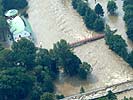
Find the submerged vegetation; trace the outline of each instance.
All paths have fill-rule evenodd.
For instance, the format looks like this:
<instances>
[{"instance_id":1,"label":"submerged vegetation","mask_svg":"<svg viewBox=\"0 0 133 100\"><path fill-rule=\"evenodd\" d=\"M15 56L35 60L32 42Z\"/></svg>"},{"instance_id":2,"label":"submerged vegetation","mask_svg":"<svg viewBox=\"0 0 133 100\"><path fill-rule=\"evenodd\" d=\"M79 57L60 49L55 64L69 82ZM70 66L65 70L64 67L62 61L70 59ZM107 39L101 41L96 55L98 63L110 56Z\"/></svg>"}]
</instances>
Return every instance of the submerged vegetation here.
<instances>
[{"instance_id":1,"label":"submerged vegetation","mask_svg":"<svg viewBox=\"0 0 133 100\"><path fill-rule=\"evenodd\" d=\"M102 32L104 29L104 21L102 17L104 13L101 6L99 5L101 4L96 5L95 11L90 8L87 3L88 2L86 2L82 0L72 0L72 5L75 10L76 8L76 10L83 18L85 24L88 29L91 29L97 32Z\"/></svg>"},{"instance_id":2,"label":"submerged vegetation","mask_svg":"<svg viewBox=\"0 0 133 100\"><path fill-rule=\"evenodd\" d=\"M111 31L109 26L107 25L106 24L105 35L105 40L107 45L109 45L109 49L110 49L120 56L128 63L129 63L130 66L133 67L133 51L130 52L132 53L128 53L127 49L127 45L124 39L119 35L115 35L113 34L117 31L115 30L116 31Z\"/></svg>"},{"instance_id":3,"label":"submerged vegetation","mask_svg":"<svg viewBox=\"0 0 133 100\"><path fill-rule=\"evenodd\" d=\"M61 40L55 44L54 43L53 49L37 48L34 43L24 38L23 38L17 42L14 42L10 49L4 48L1 44L0 47L0 100L19 100L23 99L28 100L53 100L60 99L64 98L64 95L60 94L55 94L56 87L55 86L54 82L58 77L60 70L64 72L66 76L73 77L77 77L82 80L86 80L88 75L90 75L91 71L92 71L92 67L89 63L85 62L82 62L78 56L74 54L73 50L70 46L65 40ZM95 10L92 10L87 4L87 3L81 0L72 0L72 4L74 9L76 9L78 13L82 16L84 21L87 28L90 29L94 30L98 32L103 32L104 30L104 19L103 21L104 12L101 5L99 4L95 5ZM107 26L105 32L106 37L105 35L106 44L109 45L109 48L119 55L133 67L133 51L129 53L127 51L127 45L121 36L112 34L116 31L111 31L109 27L110 26ZM7 29L7 26L6 21L3 14L5 10L14 9L22 9L28 6L28 2L25 0L0 0L0 27L1 31L0 35L5 33L5 29ZM107 96L105 98L101 98L98 100L117 100L116 95L110 91L109 91ZM130 28L132 23L129 21L133 20L131 19L127 21L127 25L129 24L127 34L128 34L133 31L129 29ZM84 93L85 89L81 86L80 93ZM125 11L131 8L133 8L129 6L129 7L125 6ZM131 40L133 35L129 35ZM127 98L124 98L124 100L128 100ZM125 16L125 20L127 20ZM112 11L109 12L112 13Z\"/></svg>"},{"instance_id":4,"label":"submerged vegetation","mask_svg":"<svg viewBox=\"0 0 133 100\"><path fill-rule=\"evenodd\" d=\"M117 6L114 0L110 0L109 2L108 0L107 8L108 12L112 15L114 15L118 7Z\"/></svg>"},{"instance_id":5,"label":"submerged vegetation","mask_svg":"<svg viewBox=\"0 0 133 100\"><path fill-rule=\"evenodd\" d=\"M131 0L124 0L123 8L125 12L124 18L127 28L127 32L126 32L128 37L132 42L133 40L133 1Z\"/></svg>"}]
</instances>

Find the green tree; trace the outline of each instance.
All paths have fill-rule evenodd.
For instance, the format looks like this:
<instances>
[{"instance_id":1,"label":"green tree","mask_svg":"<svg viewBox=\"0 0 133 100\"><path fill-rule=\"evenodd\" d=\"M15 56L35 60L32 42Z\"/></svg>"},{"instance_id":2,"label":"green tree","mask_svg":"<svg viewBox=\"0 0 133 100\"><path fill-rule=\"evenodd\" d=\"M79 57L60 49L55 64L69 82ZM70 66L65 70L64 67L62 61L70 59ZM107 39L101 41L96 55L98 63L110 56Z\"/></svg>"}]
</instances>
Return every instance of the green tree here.
<instances>
[{"instance_id":1,"label":"green tree","mask_svg":"<svg viewBox=\"0 0 133 100\"><path fill-rule=\"evenodd\" d=\"M129 54L128 55L127 62L129 63L132 68L133 66L133 51Z\"/></svg>"},{"instance_id":2,"label":"green tree","mask_svg":"<svg viewBox=\"0 0 133 100\"><path fill-rule=\"evenodd\" d=\"M50 68L51 60L50 55L48 50L46 49L39 49L37 54L36 61L38 65L47 66L49 66Z\"/></svg>"},{"instance_id":3,"label":"green tree","mask_svg":"<svg viewBox=\"0 0 133 100\"><path fill-rule=\"evenodd\" d=\"M102 6L98 3L95 7L95 11L98 16L104 16L104 12Z\"/></svg>"},{"instance_id":4,"label":"green tree","mask_svg":"<svg viewBox=\"0 0 133 100\"><path fill-rule=\"evenodd\" d=\"M83 87L80 88L80 93L84 93L85 91Z\"/></svg>"},{"instance_id":5,"label":"green tree","mask_svg":"<svg viewBox=\"0 0 133 100\"><path fill-rule=\"evenodd\" d=\"M41 84L40 86L41 86L43 92L54 92L54 83L53 85L50 69L49 71L48 67L44 66L46 67L38 66L33 69L33 70L37 80L37 82Z\"/></svg>"},{"instance_id":6,"label":"green tree","mask_svg":"<svg viewBox=\"0 0 133 100\"><path fill-rule=\"evenodd\" d=\"M105 30L105 40L107 45L109 45L109 41L111 36L116 32L117 32L117 28L116 30L111 30L109 25L106 24L105 28L104 32Z\"/></svg>"},{"instance_id":7,"label":"green tree","mask_svg":"<svg viewBox=\"0 0 133 100\"><path fill-rule=\"evenodd\" d=\"M51 59L51 68L50 69L53 73L58 74L59 72L58 64L58 60L59 60L54 51L51 49L49 52Z\"/></svg>"},{"instance_id":8,"label":"green tree","mask_svg":"<svg viewBox=\"0 0 133 100\"><path fill-rule=\"evenodd\" d=\"M96 32L102 32L104 29L104 22L102 18L97 18L94 23L94 26L93 26Z\"/></svg>"},{"instance_id":9,"label":"green tree","mask_svg":"<svg viewBox=\"0 0 133 100\"><path fill-rule=\"evenodd\" d=\"M84 17L84 20L85 24L88 29L94 29L94 26L93 26L96 19L97 19L97 15L96 14L92 9L88 8Z\"/></svg>"},{"instance_id":10,"label":"green tree","mask_svg":"<svg viewBox=\"0 0 133 100\"><path fill-rule=\"evenodd\" d=\"M133 4L133 1L131 0L124 0L123 6L125 7L126 6L130 4Z\"/></svg>"},{"instance_id":11,"label":"green tree","mask_svg":"<svg viewBox=\"0 0 133 100\"><path fill-rule=\"evenodd\" d=\"M78 4L80 0L72 0L72 5L74 9L77 9L78 5Z\"/></svg>"},{"instance_id":12,"label":"green tree","mask_svg":"<svg viewBox=\"0 0 133 100\"><path fill-rule=\"evenodd\" d=\"M12 56L12 51L8 49L2 49L0 52L0 68L4 68L13 67L14 66L14 62Z\"/></svg>"},{"instance_id":13,"label":"green tree","mask_svg":"<svg viewBox=\"0 0 133 100\"><path fill-rule=\"evenodd\" d=\"M77 8L77 12L82 16L84 16L87 8L88 8L88 7L87 3L83 2L84 1L79 1Z\"/></svg>"},{"instance_id":14,"label":"green tree","mask_svg":"<svg viewBox=\"0 0 133 100\"><path fill-rule=\"evenodd\" d=\"M22 66L23 67L27 67L25 68L30 69L35 66L35 60L36 52L36 48L33 42L30 41L24 38L23 38L17 42L14 42L12 46L13 56L15 60L14 63L15 61L16 65Z\"/></svg>"},{"instance_id":15,"label":"green tree","mask_svg":"<svg viewBox=\"0 0 133 100\"><path fill-rule=\"evenodd\" d=\"M125 40L119 35L111 35L108 41L109 48L115 52L120 56L124 58L125 60L127 57L127 48L126 50L127 44L126 45Z\"/></svg>"},{"instance_id":16,"label":"green tree","mask_svg":"<svg viewBox=\"0 0 133 100\"><path fill-rule=\"evenodd\" d=\"M50 93L45 93L42 95L40 100L56 100L54 94Z\"/></svg>"},{"instance_id":17,"label":"green tree","mask_svg":"<svg viewBox=\"0 0 133 100\"><path fill-rule=\"evenodd\" d=\"M86 62L82 62L84 63L80 64L79 72L78 73L80 78L83 79L87 79L87 75L91 73L92 70L91 65Z\"/></svg>"},{"instance_id":18,"label":"green tree","mask_svg":"<svg viewBox=\"0 0 133 100\"><path fill-rule=\"evenodd\" d=\"M57 42L54 46L53 51L57 56L59 60L58 63L59 61L59 65L63 66L64 70L64 72L68 75L73 76L77 74L78 74L79 64L81 64L81 62L79 58L75 55L73 53L71 49L69 44L64 40L60 40L60 42Z\"/></svg>"},{"instance_id":19,"label":"green tree","mask_svg":"<svg viewBox=\"0 0 133 100\"><path fill-rule=\"evenodd\" d=\"M129 12L125 12L124 19L125 20L127 25L129 24L127 22L131 20L132 20L133 14L131 11L127 11Z\"/></svg>"},{"instance_id":20,"label":"green tree","mask_svg":"<svg viewBox=\"0 0 133 100\"><path fill-rule=\"evenodd\" d=\"M56 56L53 52L53 50L50 50L50 52L46 49L39 49L36 55L36 61L37 65L47 66L51 72L52 75L53 73L53 76L56 76L58 73L59 72L57 64L57 57Z\"/></svg>"},{"instance_id":21,"label":"green tree","mask_svg":"<svg viewBox=\"0 0 133 100\"><path fill-rule=\"evenodd\" d=\"M118 7L117 6L114 0L110 0L109 2L108 0L107 8L108 12L112 15L114 14Z\"/></svg>"},{"instance_id":22,"label":"green tree","mask_svg":"<svg viewBox=\"0 0 133 100\"><path fill-rule=\"evenodd\" d=\"M127 4L129 5L124 6L123 10L126 12L132 12L133 8L133 4Z\"/></svg>"},{"instance_id":23,"label":"green tree","mask_svg":"<svg viewBox=\"0 0 133 100\"><path fill-rule=\"evenodd\" d=\"M2 3L5 10L14 9L22 9L26 7L27 5L28 7L28 3L27 0L3 0Z\"/></svg>"},{"instance_id":24,"label":"green tree","mask_svg":"<svg viewBox=\"0 0 133 100\"><path fill-rule=\"evenodd\" d=\"M129 26L133 24L129 24L127 28L127 32L126 33L129 39L131 39L133 42L133 26Z\"/></svg>"},{"instance_id":25,"label":"green tree","mask_svg":"<svg viewBox=\"0 0 133 100\"><path fill-rule=\"evenodd\" d=\"M108 100L117 100L117 96L111 91L108 91L108 92L107 96Z\"/></svg>"},{"instance_id":26,"label":"green tree","mask_svg":"<svg viewBox=\"0 0 133 100\"><path fill-rule=\"evenodd\" d=\"M34 80L34 79L31 75L27 74L25 69L20 67L18 68L13 67L15 68L11 68L5 69L0 71L0 100L18 100L25 99L30 93L31 92Z\"/></svg>"},{"instance_id":27,"label":"green tree","mask_svg":"<svg viewBox=\"0 0 133 100\"><path fill-rule=\"evenodd\" d=\"M42 88L38 82L35 82L33 88L32 92L31 90L30 100L40 100L40 97L43 93Z\"/></svg>"},{"instance_id":28,"label":"green tree","mask_svg":"<svg viewBox=\"0 0 133 100\"><path fill-rule=\"evenodd\" d=\"M7 40L6 39L6 35L9 34L8 29L8 27L4 16L2 14L0 17L0 36L3 41Z\"/></svg>"},{"instance_id":29,"label":"green tree","mask_svg":"<svg viewBox=\"0 0 133 100\"><path fill-rule=\"evenodd\" d=\"M58 94L57 93L56 98L58 100L65 98L66 97L62 94Z\"/></svg>"},{"instance_id":30,"label":"green tree","mask_svg":"<svg viewBox=\"0 0 133 100\"><path fill-rule=\"evenodd\" d=\"M127 52L127 48L126 50L127 45L124 39L119 35L112 35L118 30L113 30L113 31L109 29L111 28L107 25L106 24L105 32L105 36L106 44L110 46L108 47L120 56L123 57L124 60L128 59L127 58L128 53Z\"/></svg>"},{"instance_id":31,"label":"green tree","mask_svg":"<svg viewBox=\"0 0 133 100\"><path fill-rule=\"evenodd\" d=\"M52 80L45 80L43 84L42 85L42 91L44 92L48 92L53 93L55 88L54 84L53 84Z\"/></svg>"}]
</instances>

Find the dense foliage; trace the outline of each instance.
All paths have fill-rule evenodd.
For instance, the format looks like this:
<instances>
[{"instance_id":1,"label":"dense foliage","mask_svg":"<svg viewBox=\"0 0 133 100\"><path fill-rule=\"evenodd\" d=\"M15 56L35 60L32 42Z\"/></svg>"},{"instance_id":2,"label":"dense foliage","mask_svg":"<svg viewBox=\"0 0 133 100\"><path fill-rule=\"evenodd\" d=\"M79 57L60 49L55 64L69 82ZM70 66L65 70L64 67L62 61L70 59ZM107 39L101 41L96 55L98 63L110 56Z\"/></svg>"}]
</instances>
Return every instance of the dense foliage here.
<instances>
[{"instance_id":1,"label":"dense foliage","mask_svg":"<svg viewBox=\"0 0 133 100\"><path fill-rule=\"evenodd\" d=\"M114 0L109 0L107 5L107 9L110 14L113 15L117 9L118 8Z\"/></svg>"},{"instance_id":2,"label":"dense foliage","mask_svg":"<svg viewBox=\"0 0 133 100\"><path fill-rule=\"evenodd\" d=\"M20 67L21 68L17 67L12 67L14 68L2 69L0 72L0 100L19 100L20 98L22 99L26 98L29 94L31 90L33 85L33 81L34 81L32 76L27 73L25 69Z\"/></svg>"},{"instance_id":3,"label":"dense foliage","mask_svg":"<svg viewBox=\"0 0 133 100\"><path fill-rule=\"evenodd\" d=\"M2 0L3 5L4 9L4 10L17 9L22 9L26 7L27 5L28 7L28 4L27 0Z\"/></svg>"},{"instance_id":4,"label":"dense foliage","mask_svg":"<svg viewBox=\"0 0 133 100\"><path fill-rule=\"evenodd\" d=\"M7 27L6 21L4 15L3 9L2 0L0 0L0 40L6 41L5 40L5 38L8 32L8 25Z\"/></svg>"},{"instance_id":5,"label":"dense foliage","mask_svg":"<svg viewBox=\"0 0 133 100\"><path fill-rule=\"evenodd\" d=\"M95 11L97 15L102 16L104 16L104 12L102 6L98 3L95 7Z\"/></svg>"},{"instance_id":6,"label":"dense foliage","mask_svg":"<svg viewBox=\"0 0 133 100\"><path fill-rule=\"evenodd\" d=\"M104 13L101 5L100 4L96 5L95 10L95 11L90 8L85 1L81 0L72 0L72 5L75 10L76 8L76 10L83 18L85 24L88 29L91 29L97 31L95 32L100 32L104 30L104 22L102 18L100 17L103 16Z\"/></svg>"},{"instance_id":7,"label":"dense foliage","mask_svg":"<svg viewBox=\"0 0 133 100\"><path fill-rule=\"evenodd\" d=\"M116 31L111 31L109 26L107 24L105 32L106 37L105 35L106 44L109 45L109 48L124 59L127 63L129 63L130 66L133 67L133 62L132 64L133 60L133 51L130 53L127 52L127 45L124 39L119 35L115 35L113 34L117 31L115 30Z\"/></svg>"},{"instance_id":8,"label":"dense foliage","mask_svg":"<svg viewBox=\"0 0 133 100\"><path fill-rule=\"evenodd\" d=\"M91 65L87 63L83 62L83 64L80 59L72 52L72 50L69 45L65 40L61 40L55 44L54 45L53 49L49 50L35 47L34 43L24 38L23 38L17 42L14 42L11 49L4 49L1 44L0 47L0 100L17 100L29 98L29 100L50 100L47 98L50 98L52 94L54 96L52 97L62 98L65 96L61 95L54 95L55 86L53 82L57 77L60 69L63 69L66 74L66 75L73 76L78 76L82 79L86 79L88 74L91 72ZM83 73L81 73L81 68L82 70ZM49 99L52 100L52 99L53 98Z\"/></svg>"},{"instance_id":9,"label":"dense foliage","mask_svg":"<svg viewBox=\"0 0 133 100\"><path fill-rule=\"evenodd\" d=\"M124 0L123 8L125 12L124 18L127 28L127 32L126 32L128 36L128 38L132 40L133 42L133 1L131 0Z\"/></svg>"}]
</instances>

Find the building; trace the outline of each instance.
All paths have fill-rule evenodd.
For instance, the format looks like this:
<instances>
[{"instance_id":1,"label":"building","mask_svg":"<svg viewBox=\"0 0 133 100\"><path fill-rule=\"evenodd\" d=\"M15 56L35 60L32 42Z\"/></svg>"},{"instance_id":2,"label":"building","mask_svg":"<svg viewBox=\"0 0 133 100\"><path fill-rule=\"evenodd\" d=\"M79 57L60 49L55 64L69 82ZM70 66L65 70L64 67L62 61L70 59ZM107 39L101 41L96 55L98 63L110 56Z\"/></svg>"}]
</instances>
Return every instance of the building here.
<instances>
[{"instance_id":1,"label":"building","mask_svg":"<svg viewBox=\"0 0 133 100\"><path fill-rule=\"evenodd\" d=\"M29 29L26 29L26 25L24 21L18 14L18 10L14 9L10 9L12 10L7 11L5 14L6 19L9 26L10 31L13 37L13 40L17 42L19 40L23 37L27 38L27 39L31 40L31 32L27 31Z\"/></svg>"}]
</instances>

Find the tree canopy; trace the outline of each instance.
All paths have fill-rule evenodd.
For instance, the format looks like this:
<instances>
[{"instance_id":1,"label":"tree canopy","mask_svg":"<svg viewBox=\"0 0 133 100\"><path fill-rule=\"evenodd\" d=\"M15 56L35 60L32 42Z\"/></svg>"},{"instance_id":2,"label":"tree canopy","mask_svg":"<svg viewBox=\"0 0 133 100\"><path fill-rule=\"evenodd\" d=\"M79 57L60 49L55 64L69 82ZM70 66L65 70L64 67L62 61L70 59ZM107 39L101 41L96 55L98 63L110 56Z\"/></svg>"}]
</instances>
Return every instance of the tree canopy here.
<instances>
[{"instance_id":1,"label":"tree canopy","mask_svg":"<svg viewBox=\"0 0 133 100\"><path fill-rule=\"evenodd\" d=\"M27 0L2 0L3 5L4 9L4 10L17 9L22 9L26 7L27 5L28 7L28 4Z\"/></svg>"},{"instance_id":2,"label":"tree canopy","mask_svg":"<svg viewBox=\"0 0 133 100\"><path fill-rule=\"evenodd\" d=\"M128 37L132 42L133 40L133 1L131 0L124 0L123 7L124 12L125 10L124 18L123 18L125 21L127 28L127 32L126 32Z\"/></svg>"},{"instance_id":3,"label":"tree canopy","mask_svg":"<svg viewBox=\"0 0 133 100\"><path fill-rule=\"evenodd\" d=\"M19 100L20 98L25 99L28 95L29 94L30 94L33 84L34 80L34 78L26 73L26 70L23 68L18 68L14 67L14 68L5 69L1 71L0 72L0 100Z\"/></svg>"},{"instance_id":4,"label":"tree canopy","mask_svg":"<svg viewBox=\"0 0 133 100\"><path fill-rule=\"evenodd\" d=\"M102 16L104 16L104 12L102 6L98 3L95 7L95 11L97 15Z\"/></svg>"},{"instance_id":5,"label":"tree canopy","mask_svg":"<svg viewBox=\"0 0 133 100\"><path fill-rule=\"evenodd\" d=\"M113 15L117 9L118 8L114 0L109 0L107 5L107 9L110 14Z\"/></svg>"},{"instance_id":6,"label":"tree canopy","mask_svg":"<svg viewBox=\"0 0 133 100\"><path fill-rule=\"evenodd\" d=\"M33 42L30 41L24 38L23 38L17 42L14 42L12 46L12 49L14 58L14 62L16 62L16 65L23 66L27 68L28 69L33 68L31 67L35 66L35 60L36 52L36 48Z\"/></svg>"}]
</instances>

